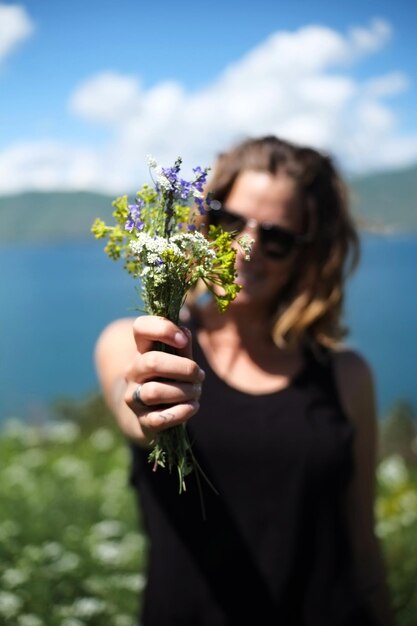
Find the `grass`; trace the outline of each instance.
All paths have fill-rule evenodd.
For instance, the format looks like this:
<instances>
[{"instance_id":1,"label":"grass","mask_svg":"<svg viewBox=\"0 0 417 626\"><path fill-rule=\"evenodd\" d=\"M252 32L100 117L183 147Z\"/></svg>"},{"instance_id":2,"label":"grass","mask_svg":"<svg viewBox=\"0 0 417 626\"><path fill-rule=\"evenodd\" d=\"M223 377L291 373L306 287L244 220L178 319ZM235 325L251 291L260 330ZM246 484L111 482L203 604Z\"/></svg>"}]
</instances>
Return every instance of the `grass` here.
<instances>
[{"instance_id":1,"label":"grass","mask_svg":"<svg viewBox=\"0 0 417 626\"><path fill-rule=\"evenodd\" d=\"M147 538L142 531L140 512L136 509L134 497L127 484L129 460L127 448L122 438L111 425L66 420L40 427L28 426L17 420L7 422L0 436L0 564L0 626L135 626L146 577ZM377 531L381 539L386 557L390 584L398 626L415 626L417 611L417 471L407 465L400 455L391 455L380 462L378 469Z\"/></svg>"}]
</instances>

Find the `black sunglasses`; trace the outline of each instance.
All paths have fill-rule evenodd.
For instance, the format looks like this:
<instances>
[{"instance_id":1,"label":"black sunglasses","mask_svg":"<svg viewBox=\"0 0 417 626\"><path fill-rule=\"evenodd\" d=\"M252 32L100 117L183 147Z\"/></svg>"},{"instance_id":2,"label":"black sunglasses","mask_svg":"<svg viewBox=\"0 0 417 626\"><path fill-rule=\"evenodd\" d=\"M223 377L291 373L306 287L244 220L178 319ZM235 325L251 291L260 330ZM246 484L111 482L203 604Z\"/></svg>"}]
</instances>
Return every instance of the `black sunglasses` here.
<instances>
[{"instance_id":1,"label":"black sunglasses","mask_svg":"<svg viewBox=\"0 0 417 626\"><path fill-rule=\"evenodd\" d=\"M237 213L231 211L222 206L218 208L212 208L209 212L210 223L215 226L219 226L224 230L232 233L239 234L247 225L252 228L256 228L258 232L262 251L266 256L276 259L283 259L289 256L297 246L303 245L312 240L310 236L299 234L279 226L267 223L260 223L256 220L251 218L248 219Z\"/></svg>"}]
</instances>

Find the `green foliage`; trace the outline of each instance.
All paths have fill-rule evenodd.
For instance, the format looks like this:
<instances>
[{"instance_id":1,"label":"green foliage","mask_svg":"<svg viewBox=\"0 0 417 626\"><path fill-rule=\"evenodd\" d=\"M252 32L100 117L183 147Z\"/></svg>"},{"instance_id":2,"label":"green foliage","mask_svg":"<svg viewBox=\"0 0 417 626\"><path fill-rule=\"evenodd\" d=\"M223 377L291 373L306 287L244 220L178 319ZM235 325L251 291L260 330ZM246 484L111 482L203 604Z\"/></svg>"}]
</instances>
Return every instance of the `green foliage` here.
<instances>
[{"instance_id":1,"label":"green foliage","mask_svg":"<svg viewBox=\"0 0 417 626\"><path fill-rule=\"evenodd\" d=\"M146 578L147 538L143 530L141 515L127 481L129 466L128 449L100 395L92 396L80 401L62 400L53 407L57 421L41 428L14 421L8 422L0 434L0 564L0 625L8 626L135 626ZM382 458L377 471L377 530L385 556L397 626L414 626L417 613L417 468L407 463L399 453ZM393 414L404 412L405 405L399 403L393 410Z\"/></svg>"},{"instance_id":2,"label":"green foliage","mask_svg":"<svg viewBox=\"0 0 417 626\"><path fill-rule=\"evenodd\" d=\"M56 421L70 422L75 423L83 435L88 436L97 429L104 427L112 431L113 435L120 441L122 441L122 435L116 424L114 416L106 404L101 394L94 393L76 400L71 397L58 399L51 405L51 414Z\"/></svg>"},{"instance_id":3,"label":"green foliage","mask_svg":"<svg viewBox=\"0 0 417 626\"><path fill-rule=\"evenodd\" d=\"M404 401L399 401L391 410L381 424L380 433L380 453L382 458L391 455L399 454L408 464L417 464L417 415L412 405Z\"/></svg>"},{"instance_id":4,"label":"green foliage","mask_svg":"<svg viewBox=\"0 0 417 626\"><path fill-rule=\"evenodd\" d=\"M2 463L0 474L0 563L0 624L18 626L29 624L44 626L134 626L145 580L146 538L140 530L140 523L133 497L127 486L128 458L127 446L107 427L87 428L84 432L77 422L64 421L51 424L43 428L30 427L16 421L7 423L0 438L0 456Z\"/></svg>"},{"instance_id":5,"label":"green foliage","mask_svg":"<svg viewBox=\"0 0 417 626\"><path fill-rule=\"evenodd\" d=\"M388 581L392 594L392 600L398 626L414 626L417 613L417 471L407 466L403 458L399 455L393 455L385 458L379 465L377 473L378 483L378 494L376 510L377 524L377 533L381 539L387 566Z\"/></svg>"}]
</instances>

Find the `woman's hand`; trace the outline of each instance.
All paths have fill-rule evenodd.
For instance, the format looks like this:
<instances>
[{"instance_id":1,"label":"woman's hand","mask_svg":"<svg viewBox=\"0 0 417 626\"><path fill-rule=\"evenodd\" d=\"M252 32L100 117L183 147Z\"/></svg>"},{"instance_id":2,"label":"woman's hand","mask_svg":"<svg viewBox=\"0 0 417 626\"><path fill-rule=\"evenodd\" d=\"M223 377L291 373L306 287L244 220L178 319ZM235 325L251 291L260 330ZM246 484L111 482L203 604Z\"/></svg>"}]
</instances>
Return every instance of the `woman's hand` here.
<instances>
[{"instance_id":1,"label":"woman's hand","mask_svg":"<svg viewBox=\"0 0 417 626\"><path fill-rule=\"evenodd\" d=\"M113 322L103 330L96 344L95 355L96 368L106 402L115 415L122 430L126 436L142 445L148 445L158 431L187 421L199 409L199 400L204 373L192 359L191 335L187 329L182 329L164 318L153 316L142 316L133 321L130 317ZM177 354L170 354L154 350L154 342L161 342L174 348ZM140 384L140 403L134 400L134 394Z\"/></svg>"},{"instance_id":2,"label":"woman's hand","mask_svg":"<svg viewBox=\"0 0 417 626\"><path fill-rule=\"evenodd\" d=\"M186 422L198 410L201 391L201 384L204 379L204 373L192 358L191 335L188 329L182 329L164 318L153 316L140 316L133 323L133 334L137 350L125 374L126 386L124 396L124 402L136 415L142 430L147 440L151 440L158 431ZM171 354L153 349L155 342L161 342L176 349L177 354ZM140 401L136 400L134 394L140 384Z\"/></svg>"}]
</instances>

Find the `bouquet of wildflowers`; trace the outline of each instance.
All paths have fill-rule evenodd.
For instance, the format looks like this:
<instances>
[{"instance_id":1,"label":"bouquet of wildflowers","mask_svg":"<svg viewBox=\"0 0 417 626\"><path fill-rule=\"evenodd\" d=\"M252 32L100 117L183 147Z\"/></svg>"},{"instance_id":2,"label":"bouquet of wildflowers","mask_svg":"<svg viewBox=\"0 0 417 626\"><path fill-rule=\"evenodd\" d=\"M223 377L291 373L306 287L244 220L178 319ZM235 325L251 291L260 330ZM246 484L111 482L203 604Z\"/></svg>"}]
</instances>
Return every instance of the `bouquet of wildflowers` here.
<instances>
[{"instance_id":1,"label":"bouquet of wildflowers","mask_svg":"<svg viewBox=\"0 0 417 626\"><path fill-rule=\"evenodd\" d=\"M92 226L92 231L96 237L109 239L104 251L114 260L124 258L124 267L131 274L140 280L141 294L146 313L165 317L177 324L181 308L188 291L201 279L213 294L220 311L224 311L227 306L236 296L240 288L236 281L235 261L236 251L232 245L232 234L211 225L204 236L197 225L208 210L218 208L219 203L203 195L208 170L197 167L193 169L193 178L190 182L180 178L181 158L177 159L172 167L159 167L154 159L149 156L148 161L153 176L154 186L145 185L137 192L134 203L130 205L127 194L113 201L115 225L111 227L98 218ZM159 466L178 469L180 492L185 490L185 477L197 466L185 426L181 425L160 432L154 441L149 457L155 469ZM249 253L248 242L244 239L239 242L245 251ZM169 350L167 345L158 345L156 349Z\"/></svg>"}]
</instances>

